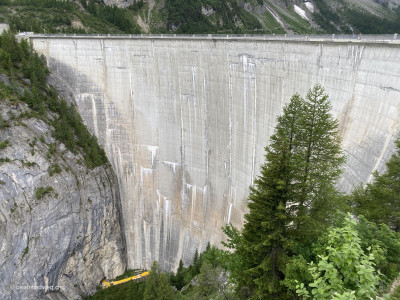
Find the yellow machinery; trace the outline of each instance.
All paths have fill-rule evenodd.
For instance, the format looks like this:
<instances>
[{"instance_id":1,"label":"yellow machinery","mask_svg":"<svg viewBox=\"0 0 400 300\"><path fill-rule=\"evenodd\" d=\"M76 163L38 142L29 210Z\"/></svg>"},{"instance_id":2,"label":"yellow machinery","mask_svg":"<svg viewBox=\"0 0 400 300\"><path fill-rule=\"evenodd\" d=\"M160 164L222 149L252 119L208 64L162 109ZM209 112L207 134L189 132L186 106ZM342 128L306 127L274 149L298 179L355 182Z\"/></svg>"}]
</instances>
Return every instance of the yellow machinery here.
<instances>
[{"instance_id":1,"label":"yellow machinery","mask_svg":"<svg viewBox=\"0 0 400 300\"><path fill-rule=\"evenodd\" d=\"M131 277L116 281L113 281L109 282L104 279L101 281L102 287L103 289L106 288L128 282L129 281L133 280L137 280L144 277L148 276L150 273L151 272L147 271L142 273L138 275L136 275Z\"/></svg>"}]
</instances>

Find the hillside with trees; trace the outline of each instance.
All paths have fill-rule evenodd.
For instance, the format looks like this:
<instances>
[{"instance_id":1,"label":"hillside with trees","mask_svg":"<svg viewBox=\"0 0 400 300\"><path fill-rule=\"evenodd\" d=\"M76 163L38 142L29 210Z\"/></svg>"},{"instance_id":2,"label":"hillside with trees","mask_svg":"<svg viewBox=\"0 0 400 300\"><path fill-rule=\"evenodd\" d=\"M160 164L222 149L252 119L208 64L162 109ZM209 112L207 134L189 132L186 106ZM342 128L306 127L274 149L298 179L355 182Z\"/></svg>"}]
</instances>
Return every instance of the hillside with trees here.
<instances>
[{"instance_id":1,"label":"hillside with trees","mask_svg":"<svg viewBox=\"0 0 400 300\"><path fill-rule=\"evenodd\" d=\"M368 0L364 1L345 0L341 1L312 0L308 1L294 0L287 1L271 0L189 0L149 0L127 1L75 0L0 0L0 22L10 23L12 30L40 33L66 33L91 34L95 33L108 34L168 33L181 34L333 34L391 34L400 32L400 15L399 3L393 0L381 1Z\"/></svg>"}]
</instances>

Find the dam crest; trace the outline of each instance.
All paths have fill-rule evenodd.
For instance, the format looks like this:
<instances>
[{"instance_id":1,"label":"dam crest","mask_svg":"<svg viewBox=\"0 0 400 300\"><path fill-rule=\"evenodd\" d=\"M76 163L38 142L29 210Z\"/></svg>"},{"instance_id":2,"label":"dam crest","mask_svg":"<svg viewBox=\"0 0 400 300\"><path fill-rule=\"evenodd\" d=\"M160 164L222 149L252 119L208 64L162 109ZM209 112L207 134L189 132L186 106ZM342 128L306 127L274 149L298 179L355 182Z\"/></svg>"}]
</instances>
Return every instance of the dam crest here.
<instances>
[{"instance_id":1,"label":"dam crest","mask_svg":"<svg viewBox=\"0 0 400 300\"><path fill-rule=\"evenodd\" d=\"M339 120L342 145L348 156L344 173L337 185L346 193L359 184L370 180L373 170L383 170L386 162L393 153L400 122L400 41L396 35L378 36L242 36L208 35L199 36L147 35L101 36L35 35L29 37L36 51L46 56L50 71L71 96L88 128L98 137L118 177L129 268L149 268L153 260L158 260L164 270L176 269L180 259L189 264L196 249L204 250L208 241L218 246L223 237L221 227L227 223L242 226L250 186L259 172L259 167L264 161L264 149L274 131L277 117L293 94L298 93L303 96L316 82L325 87L332 103L332 112Z\"/></svg>"}]
</instances>

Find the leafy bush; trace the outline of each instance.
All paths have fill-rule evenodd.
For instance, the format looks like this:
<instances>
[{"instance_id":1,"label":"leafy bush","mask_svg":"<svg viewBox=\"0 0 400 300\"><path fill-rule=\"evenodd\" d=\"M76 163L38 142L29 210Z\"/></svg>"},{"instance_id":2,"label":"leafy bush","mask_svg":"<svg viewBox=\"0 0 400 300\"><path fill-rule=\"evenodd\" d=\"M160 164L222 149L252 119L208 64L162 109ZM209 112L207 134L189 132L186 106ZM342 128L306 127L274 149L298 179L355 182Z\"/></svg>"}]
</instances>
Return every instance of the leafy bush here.
<instances>
[{"instance_id":1,"label":"leafy bush","mask_svg":"<svg viewBox=\"0 0 400 300\"><path fill-rule=\"evenodd\" d=\"M345 221L345 226L341 228L333 228L328 235L328 240L325 246L325 250L318 254L319 260L316 264L312 263L309 269L314 281L309 284L310 291L306 289L304 282L297 286L296 292L302 297L307 298L311 296L315 299L332 299L333 294L335 299L367 299L374 298L377 294L377 287L379 283L379 274L374 270L374 265L375 258L372 253L365 253L362 249L361 242L356 229L356 223L349 214ZM369 247L368 251L372 250Z\"/></svg>"}]
</instances>

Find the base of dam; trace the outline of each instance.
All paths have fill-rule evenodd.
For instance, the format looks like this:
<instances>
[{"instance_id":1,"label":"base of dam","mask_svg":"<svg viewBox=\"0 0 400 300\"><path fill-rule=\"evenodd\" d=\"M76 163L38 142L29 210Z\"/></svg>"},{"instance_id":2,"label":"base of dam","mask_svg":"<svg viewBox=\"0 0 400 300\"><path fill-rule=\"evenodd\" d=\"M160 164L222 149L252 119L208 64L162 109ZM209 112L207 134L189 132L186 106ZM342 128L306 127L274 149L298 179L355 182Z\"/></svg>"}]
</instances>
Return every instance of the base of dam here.
<instances>
[{"instance_id":1,"label":"base of dam","mask_svg":"<svg viewBox=\"0 0 400 300\"><path fill-rule=\"evenodd\" d=\"M264 149L273 133L277 117L293 94L298 93L303 96L316 82L325 87L332 103L334 116L339 120L342 145L348 156L344 173L338 185L346 193L359 184L370 180L373 170L382 170L393 152L400 121L400 40L346 40L327 38L239 37L197 36L31 36L31 40L36 51L46 56L51 71L72 97L84 121L103 146L119 180L123 220L129 268L149 268L152 261L157 260L164 270L176 269L180 259L189 264L196 249L203 250L209 241L217 246L224 238L221 227L228 223L241 227L243 220L249 188L259 171L259 167L264 161Z\"/></svg>"}]
</instances>

